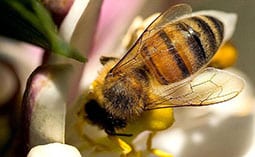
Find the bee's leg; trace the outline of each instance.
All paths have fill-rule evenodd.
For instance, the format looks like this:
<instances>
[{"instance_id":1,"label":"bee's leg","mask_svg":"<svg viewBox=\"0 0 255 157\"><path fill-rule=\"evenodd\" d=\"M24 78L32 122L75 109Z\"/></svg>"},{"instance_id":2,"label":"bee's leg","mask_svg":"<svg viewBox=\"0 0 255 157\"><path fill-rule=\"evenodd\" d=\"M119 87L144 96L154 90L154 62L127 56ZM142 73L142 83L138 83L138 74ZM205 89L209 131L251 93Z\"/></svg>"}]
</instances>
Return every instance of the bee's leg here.
<instances>
[{"instance_id":1,"label":"bee's leg","mask_svg":"<svg viewBox=\"0 0 255 157\"><path fill-rule=\"evenodd\" d=\"M156 134L156 132L151 132L149 135L147 142L147 150L153 154L159 157L172 157L174 156L166 152L159 149L153 148L152 147L152 142L153 138Z\"/></svg>"},{"instance_id":2,"label":"bee's leg","mask_svg":"<svg viewBox=\"0 0 255 157\"><path fill-rule=\"evenodd\" d=\"M111 61L115 61L119 59L115 57L101 56L100 58L100 62L103 66L104 65L108 62Z\"/></svg>"},{"instance_id":3,"label":"bee's leg","mask_svg":"<svg viewBox=\"0 0 255 157\"><path fill-rule=\"evenodd\" d=\"M126 157L130 155L131 155L134 150L134 148L129 144L120 138L116 136L109 136L110 139L116 142L118 146L122 149L122 152L121 157L124 156L122 157Z\"/></svg>"}]
</instances>

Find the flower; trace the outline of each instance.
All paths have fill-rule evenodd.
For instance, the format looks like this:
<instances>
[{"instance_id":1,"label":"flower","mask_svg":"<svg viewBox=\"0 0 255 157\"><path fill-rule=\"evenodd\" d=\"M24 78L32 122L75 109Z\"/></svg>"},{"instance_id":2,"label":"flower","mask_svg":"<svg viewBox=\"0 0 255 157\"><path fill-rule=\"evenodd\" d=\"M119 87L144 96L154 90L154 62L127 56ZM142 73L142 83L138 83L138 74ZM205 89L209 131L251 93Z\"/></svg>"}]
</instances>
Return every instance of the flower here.
<instances>
[{"instance_id":1,"label":"flower","mask_svg":"<svg viewBox=\"0 0 255 157\"><path fill-rule=\"evenodd\" d=\"M70 149L75 154L72 156L95 156L99 155L110 156L118 156L121 154L137 155L140 153L148 155L151 153L158 155L172 156L169 154L179 155L189 149L182 149L186 143L187 137L190 133L187 127L195 128L199 123L195 122L197 117L192 120L192 124L184 120L181 124L177 122L170 129L164 130L171 126L173 122L172 109L156 110L148 113L139 120L130 126L127 130L136 131L137 137L127 138L109 137L101 130L96 126L90 124L81 117L77 111L81 111L87 99L86 91L91 83L95 78L101 66L98 59L102 55L112 54L119 55L126 47L119 42L132 19L144 2L138 1L132 3L125 1L112 3L112 0L106 0L103 2L100 0L87 1L83 0L75 0L68 14L59 26L59 32L63 39L84 55L88 56L88 62L85 64L66 58L62 58L59 56L50 55L48 60L44 58L44 64L33 71L28 80L23 100L22 112L23 114L22 122L24 137L21 146L25 155L29 152L28 156L32 157L40 155L45 152L50 152L51 155L60 150L64 152L69 150L64 143L77 147L81 154L77 153L77 149ZM208 107L203 110L210 115L205 118L211 120L212 125L219 126L220 123L238 113L227 110ZM224 39L229 39L233 32L234 26L234 21L233 16L226 16L224 12L218 17L222 18L228 28ZM204 135L196 132L191 134L193 145L203 141ZM183 112L190 114L196 111L188 109L187 113L185 109L176 113L184 118L189 116L183 114ZM169 148L169 144L167 138L171 141L175 141L174 145ZM131 9L127 12L120 11L127 7ZM245 101L249 96L250 94L245 94ZM231 104L242 104L240 103L228 102ZM225 116L221 117L223 110ZM37 63L33 68L41 64ZM144 131L146 127L150 131ZM42 49L35 49L42 52ZM160 129L165 131L158 132ZM217 119L218 116L223 119ZM193 154L190 151L188 155ZM214 14L215 10L210 13ZM200 14L201 12L195 13Z\"/></svg>"}]
</instances>

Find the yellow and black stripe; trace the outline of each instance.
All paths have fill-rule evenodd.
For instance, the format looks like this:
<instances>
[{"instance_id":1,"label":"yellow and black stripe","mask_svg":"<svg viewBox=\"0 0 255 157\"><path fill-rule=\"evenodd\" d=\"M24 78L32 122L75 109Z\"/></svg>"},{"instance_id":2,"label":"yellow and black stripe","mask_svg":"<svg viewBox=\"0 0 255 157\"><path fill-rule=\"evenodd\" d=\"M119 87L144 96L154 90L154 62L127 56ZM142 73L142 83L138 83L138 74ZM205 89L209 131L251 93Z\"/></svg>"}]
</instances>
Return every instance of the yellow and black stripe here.
<instances>
[{"instance_id":1,"label":"yellow and black stripe","mask_svg":"<svg viewBox=\"0 0 255 157\"><path fill-rule=\"evenodd\" d=\"M202 67L208 63L215 53L219 47L222 41L224 32L223 24L217 19L213 17L209 16L195 16L188 18L182 19L174 23L171 23L165 26L156 33L145 42L141 51L141 55L143 58L145 66L149 69L150 73L156 78L158 82L164 85L179 81L185 78L198 71Z\"/></svg>"}]
</instances>

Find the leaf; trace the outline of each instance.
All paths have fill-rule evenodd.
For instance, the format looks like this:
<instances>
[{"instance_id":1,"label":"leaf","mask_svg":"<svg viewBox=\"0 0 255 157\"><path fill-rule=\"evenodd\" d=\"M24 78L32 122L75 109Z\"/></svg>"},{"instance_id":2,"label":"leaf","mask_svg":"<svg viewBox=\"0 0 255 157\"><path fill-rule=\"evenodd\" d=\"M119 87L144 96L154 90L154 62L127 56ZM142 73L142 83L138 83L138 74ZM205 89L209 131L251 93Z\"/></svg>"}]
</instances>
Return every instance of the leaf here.
<instances>
[{"instance_id":1,"label":"leaf","mask_svg":"<svg viewBox=\"0 0 255 157\"><path fill-rule=\"evenodd\" d=\"M50 15L40 2L36 0L14 0L10 1L6 0L0 0L0 8L1 12L0 15L0 19L2 23L0 26L0 35L31 43L35 45L39 46L51 52L66 56L67 57L75 59L82 62L85 62L85 58L81 55L67 43L58 35L57 29Z\"/></svg>"}]
</instances>

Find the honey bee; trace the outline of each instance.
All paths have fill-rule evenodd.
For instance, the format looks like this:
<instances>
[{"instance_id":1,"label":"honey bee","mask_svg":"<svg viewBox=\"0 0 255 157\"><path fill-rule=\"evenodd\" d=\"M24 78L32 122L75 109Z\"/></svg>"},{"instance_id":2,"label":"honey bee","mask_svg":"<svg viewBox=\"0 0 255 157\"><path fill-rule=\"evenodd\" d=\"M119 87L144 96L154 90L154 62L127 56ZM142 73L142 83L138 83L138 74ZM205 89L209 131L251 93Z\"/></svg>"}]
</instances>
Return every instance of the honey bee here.
<instances>
[{"instance_id":1,"label":"honey bee","mask_svg":"<svg viewBox=\"0 0 255 157\"><path fill-rule=\"evenodd\" d=\"M123 57L119 59L108 57L101 58L101 62L104 64L104 68L93 84L93 88L91 92L91 100L85 104L85 115L88 120L104 129L108 135L129 136L132 134L124 134L116 132L116 130L126 127L127 124L137 119L145 111L154 109L190 106L200 106L209 105L226 101L238 95L241 91L244 84L242 79L235 75L222 70L206 67L222 43L224 36L224 26L222 22L216 18L208 15L202 15L190 16L192 8L186 4L179 4L162 13L149 25L138 39Z\"/></svg>"}]
</instances>

